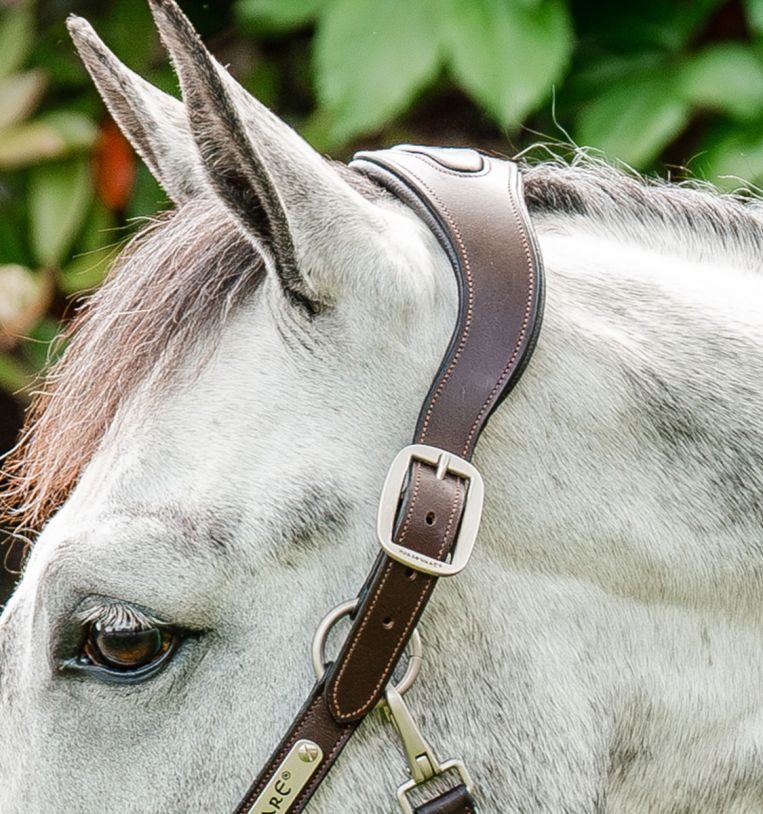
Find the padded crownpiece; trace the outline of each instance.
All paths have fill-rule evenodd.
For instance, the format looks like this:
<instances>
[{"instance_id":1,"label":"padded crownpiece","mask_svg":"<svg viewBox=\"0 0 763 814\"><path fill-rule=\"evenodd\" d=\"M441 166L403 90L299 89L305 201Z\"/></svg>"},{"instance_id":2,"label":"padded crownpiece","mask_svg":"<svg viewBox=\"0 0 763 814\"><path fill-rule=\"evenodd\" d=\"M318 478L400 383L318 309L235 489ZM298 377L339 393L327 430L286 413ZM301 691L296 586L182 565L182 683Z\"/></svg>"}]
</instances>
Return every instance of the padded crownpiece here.
<instances>
[{"instance_id":1,"label":"padded crownpiece","mask_svg":"<svg viewBox=\"0 0 763 814\"><path fill-rule=\"evenodd\" d=\"M482 155L478 151L471 148L449 147L435 147L418 145L402 144L391 149L425 155L447 169L465 173L478 173L485 167L485 161Z\"/></svg>"}]
</instances>

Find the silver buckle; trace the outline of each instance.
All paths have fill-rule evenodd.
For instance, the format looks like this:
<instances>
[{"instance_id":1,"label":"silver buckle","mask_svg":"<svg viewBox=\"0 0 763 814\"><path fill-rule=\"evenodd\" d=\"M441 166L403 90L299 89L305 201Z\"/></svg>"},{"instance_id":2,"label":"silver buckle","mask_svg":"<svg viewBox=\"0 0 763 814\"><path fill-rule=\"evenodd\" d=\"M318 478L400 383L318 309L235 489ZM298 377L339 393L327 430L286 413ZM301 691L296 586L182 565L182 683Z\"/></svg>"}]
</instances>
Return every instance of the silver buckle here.
<instances>
[{"instance_id":1,"label":"silver buckle","mask_svg":"<svg viewBox=\"0 0 763 814\"><path fill-rule=\"evenodd\" d=\"M415 443L399 451L389 470L382 492L377 520L377 531L381 545L389 557L418 571L436 577L448 577L459 573L465 568L473 550L480 523L484 494L484 485L480 474L472 464L460 457L439 448ZM468 489L460 526L450 561L441 561L421 554L396 543L392 539L395 519L404 482L413 461L420 461L437 469L437 478L442 479L448 474L454 474L468 481Z\"/></svg>"},{"instance_id":2,"label":"silver buckle","mask_svg":"<svg viewBox=\"0 0 763 814\"><path fill-rule=\"evenodd\" d=\"M384 711L400 736L409 766L410 779L398 788L397 796L403 814L415 814L408 797L413 790L452 770L457 772L468 793L473 793L473 782L463 762L458 760L439 761L420 731L407 706L398 692L393 687L387 687L384 698Z\"/></svg>"}]
</instances>

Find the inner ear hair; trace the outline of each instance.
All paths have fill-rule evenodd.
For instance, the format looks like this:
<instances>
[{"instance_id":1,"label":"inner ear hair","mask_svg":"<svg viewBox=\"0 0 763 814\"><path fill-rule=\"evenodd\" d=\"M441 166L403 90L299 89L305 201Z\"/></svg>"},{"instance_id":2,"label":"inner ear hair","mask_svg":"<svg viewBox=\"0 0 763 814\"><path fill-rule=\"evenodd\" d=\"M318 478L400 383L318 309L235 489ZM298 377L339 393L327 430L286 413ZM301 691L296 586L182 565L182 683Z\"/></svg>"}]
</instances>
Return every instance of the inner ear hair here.
<instances>
[{"instance_id":1,"label":"inner ear hair","mask_svg":"<svg viewBox=\"0 0 763 814\"><path fill-rule=\"evenodd\" d=\"M296 252L287 215L273 180L237 111L236 103L224 80L224 70L207 51L197 34L176 4L162 0L150 0L162 39L168 49L179 78L194 138L201 156L204 169L213 187L245 233L263 254L266 263L277 275L288 298L312 315L319 310L319 302L299 271Z\"/></svg>"}]
</instances>

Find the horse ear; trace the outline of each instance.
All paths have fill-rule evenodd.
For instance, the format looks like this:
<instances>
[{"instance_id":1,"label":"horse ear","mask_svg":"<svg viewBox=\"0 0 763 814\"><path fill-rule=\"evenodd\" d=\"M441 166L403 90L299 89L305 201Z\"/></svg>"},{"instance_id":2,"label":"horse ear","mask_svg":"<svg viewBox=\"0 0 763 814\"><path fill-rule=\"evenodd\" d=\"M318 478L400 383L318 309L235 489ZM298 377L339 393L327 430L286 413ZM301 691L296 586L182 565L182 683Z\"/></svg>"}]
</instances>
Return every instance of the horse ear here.
<instances>
[{"instance_id":1,"label":"horse ear","mask_svg":"<svg viewBox=\"0 0 763 814\"><path fill-rule=\"evenodd\" d=\"M179 203L203 191L206 185L184 107L180 101L154 87L129 69L108 49L87 21L72 14L66 23L78 52L113 118L172 200Z\"/></svg>"},{"instance_id":2,"label":"horse ear","mask_svg":"<svg viewBox=\"0 0 763 814\"><path fill-rule=\"evenodd\" d=\"M277 275L283 289L291 299L313 311L337 292L331 291L342 272L357 256L359 235L368 244L383 230L384 213L350 186L333 167L291 129L251 95L213 58L174 0L149 0L157 25L178 74L194 137L213 188L262 253L269 270Z\"/></svg>"}]
</instances>

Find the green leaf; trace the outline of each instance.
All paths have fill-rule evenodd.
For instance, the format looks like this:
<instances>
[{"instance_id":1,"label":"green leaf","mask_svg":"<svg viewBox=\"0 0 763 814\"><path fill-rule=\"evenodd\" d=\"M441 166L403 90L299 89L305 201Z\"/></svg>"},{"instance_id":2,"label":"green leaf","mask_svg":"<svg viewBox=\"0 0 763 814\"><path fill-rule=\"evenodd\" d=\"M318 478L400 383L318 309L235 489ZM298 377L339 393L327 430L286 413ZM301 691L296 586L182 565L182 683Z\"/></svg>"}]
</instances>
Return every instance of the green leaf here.
<instances>
[{"instance_id":1,"label":"green leaf","mask_svg":"<svg viewBox=\"0 0 763 814\"><path fill-rule=\"evenodd\" d=\"M37 121L8 128L0 133L0 169L12 169L63 155L66 151L66 143L56 129L46 122Z\"/></svg>"},{"instance_id":2,"label":"green leaf","mask_svg":"<svg viewBox=\"0 0 763 814\"><path fill-rule=\"evenodd\" d=\"M41 265L52 268L59 266L71 247L74 240L81 229L93 196L93 191L87 158L79 158L63 162L44 165L34 168L30 177L29 196L30 220L30 243L36 258Z\"/></svg>"},{"instance_id":3,"label":"green leaf","mask_svg":"<svg viewBox=\"0 0 763 814\"><path fill-rule=\"evenodd\" d=\"M114 214L96 197L77 242L77 253L70 262L56 272L56 277L60 290L67 295L73 295L96 288L104 279L113 260L125 238L124 230L118 229Z\"/></svg>"},{"instance_id":4,"label":"green leaf","mask_svg":"<svg viewBox=\"0 0 763 814\"><path fill-rule=\"evenodd\" d=\"M24 166L86 150L93 144L97 136L97 128L89 118L81 114L64 111L60 111L35 121L12 126L0 132L0 169L10 169Z\"/></svg>"},{"instance_id":5,"label":"green leaf","mask_svg":"<svg viewBox=\"0 0 763 814\"><path fill-rule=\"evenodd\" d=\"M104 247L76 257L61 270L57 273L56 277L60 290L67 295L74 295L95 289L103 282L118 251L117 247Z\"/></svg>"},{"instance_id":6,"label":"green leaf","mask_svg":"<svg viewBox=\"0 0 763 814\"><path fill-rule=\"evenodd\" d=\"M335 145L335 141L332 136L331 123L327 114L322 110L318 110L311 116L300 122L295 128L300 135L304 139L316 150L321 153L327 153L331 152Z\"/></svg>"},{"instance_id":7,"label":"green leaf","mask_svg":"<svg viewBox=\"0 0 763 814\"><path fill-rule=\"evenodd\" d=\"M0 353L0 389L10 393L15 393L22 390L28 386L34 376L33 371L29 370L26 366L16 360L11 354L5 353Z\"/></svg>"},{"instance_id":8,"label":"green leaf","mask_svg":"<svg viewBox=\"0 0 763 814\"><path fill-rule=\"evenodd\" d=\"M55 341L61 333L61 325L54 319L48 316L41 320L30 333L30 335L22 344L23 357L36 376L55 361L64 348L64 343Z\"/></svg>"},{"instance_id":9,"label":"green leaf","mask_svg":"<svg viewBox=\"0 0 763 814\"><path fill-rule=\"evenodd\" d=\"M77 245L78 250L84 253L89 253L100 249L106 246L111 246L124 240L125 236L123 230L118 229L115 215L100 199L96 198L93 203Z\"/></svg>"},{"instance_id":10,"label":"green leaf","mask_svg":"<svg viewBox=\"0 0 763 814\"><path fill-rule=\"evenodd\" d=\"M13 125L27 118L35 109L41 98L46 86L46 76L42 71L36 70L10 76L0 80L0 129Z\"/></svg>"},{"instance_id":11,"label":"green leaf","mask_svg":"<svg viewBox=\"0 0 763 814\"><path fill-rule=\"evenodd\" d=\"M271 61L262 61L256 67L241 83L263 104L271 108L279 108L281 100L279 96L282 76L278 63Z\"/></svg>"},{"instance_id":12,"label":"green leaf","mask_svg":"<svg viewBox=\"0 0 763 814\"><path fill-rule=\"evenodd\" d=\"M681 69L680 82L683 94L688 101L697 106L719 110L737 118L749 120L758 116L763 108L763 61L750 46L736 43L723 43L706 48L702 52L689 56Z\"/></svg>"},{"instance_id":13,"label":"green leaf","mask_svg":"<svg viewBox=\"0 0 763 814\"><path fill-rule=\"evenodd\" d=\"M136 180L132 195L127 207L126 215L129 220L153 216L158 210L168 208L169 200L166 193L159 185L145 165L141 163L138 164Z\"/></svg>"},{"instance_id":14,"label":"green leaf","mask_svg":"<svg viewBox=\"0 0 763 814\"><path fill-rule=\"evenodd\" d=\"M315 41L315 65L318 96L330 122L332 139L339 144L358 134L373 131L406 109L420 90L434 79L441 63L441 49L435 32L437 16L433 11L431 2L411 2L407 0L335 0L323 13Z\"/></svg>"},{"instance_id":15,"label":"green leaf","mask_svg":"<svg viewBox=\"0 0 763 814\"><path fill-rule=\"evenodd\" d=\"M745 0L744 4L749 25L752 31L759 35L763 35L763 0Z\"/></svg>"},{"instance_id":16,"label":"green leaf","mask_svg":"<svg viewBox=\"0 0 763 814\"><path fill-rule=\"evenodd\" d=\"M569 60L573 46L573 36L566 4L561 0L546 0L536 9L503 0L449 0L449 4L440 21L447 50L447 58L456 79L503 126L516 126L544 100L550 96L554 82L560 79Z\"/></svg>"},{"instance_id":17,"label":"green leaf","mask_svg":"<svg viewBox=\"0 0 763 814\"><path fill-rule=\"evenodd\" d=\"M708 22L711 17L726 0L694 0L679 2L667 2L663 0L640 0L635 3L575 3L575 14L576 28L581 41L586 45L607 49L622 55L656 48L665 51L675 52L686 46Z\"/></svg>"},{"instance_id":18,"label":"green leaf","mask_svg":"<svg viewBox=\"0 0 763 814\"><path fill-rule=\"evenodd\" d=\"M146 72L145 77L152 84L159 89L172 96L178 96L178 80L170 64L161 64Z\"/></svg>"},{"instance_id":19,"label":"green leaf","mask_svg":"<svg viewBox=\"0 0 763 814\"><path fill-rule=\"evenodd\" d=\"M109 43L110 48L124 59L131 69L143 74L149 65L151 57L158 43L158 38L148 2L118 2L110 5L108 12L103 18L103 23L99 31L104 40Z\"/></svg>"},{"instance_id":20,"label":"green leaf","mask_svg":"<svg viewBox=\"0 0 763 814\"><path fill-rule=\"evenodd\" d=\"M27 265L32 262L26 243L26 235L27 229L25 217L26 213L25 206L13 206L11 202L26 203L19 188L14 199L14 190L6 188L5 192L10 198L0 206L0 264L10 264Z\"/></svg>"},{"instance_id":21,"label":"green leaf","mask_svg":"<svg viewBox=\"0 0 763 814\"><path fill-rule=\"evenodd\" d=\"M574 104L596 98L606 88L636 76L660 71L665 62L664 53L657 51L648 51L636 54L604 54L577 65L566 80L562 98L570 98Z\"/></svg>"},{"instance_id":22,"label":"green leaf","mask_svg":"<svg viewBox=\"0 0 763 814\"><path fill-rule=\"evenodd\" d=\"M585 107L579 117L575 140L579 145L599 148L612 159L618 159L638 168L645 168L656 159L664 147L672 141L685 127L690 117L690 105L676 93L675 82L666 69L667 75L645 76L632 79L609 88Z\"/></svg>"},{"instance_id":23,"label":"green leaf","mask_svg":"<svg viewBox=\"0 0 763 814\"><path fill-rule=\"evenodd\" d=\"M21 2L4 11L0 19L0 77L7 76L22 66L30 52L33 44L35 29L34 8L32 2Z\"/></svg>"},{"instance_id":24,"label":"green leaf","mask_svg":"<svg viewBox=\"0 0 763 814\"><path fill-rule=\"evenodd\" d=\"M699 163L706 178L722 188L732 189L751 184L759 186L763 185L763 127L754 127L751 132L740 132L736 129L730 130L726 136L721 138L708 150Z\"/></svg>"},{"instance_id":25,"label":"green leaf","mask_svg":"<svg viewBox=\"0 0 763 814\"><path fill-rule=\"evenodd\" d=\"M234 7L234 14L239 24L248 30L257 32L268 31L287 31L311 22L326 3L326 0L238 0Z\"/></svg>"},{"instance_id":26,"label":"green leaf","mask_svg":"<svg viewBox=\"0 0 763 814\"><path fill-rule=\"evenodd\" d=\"M81 91L89 80L86 70L75 49L67 46L70 40L66 27L64 14L55 14L50 16L48 24L39 27L35 36L33 56L32 60L35 67L42 69L47 75L51 86L55 89L76 89Z\"/></svg>"},{"instance_id":27,"label":"green leaf","mask_svg":"<svg viewBox=\"0 0 763 814\"><path fill-rule=\"evenodd\" d=\"M98 135L98 127L89 117L77 112L61 110L49 114L41 120L53 127L59 134L69 150L85 150L90 148L94 143Z\"/></svg>"}]
</instances>

